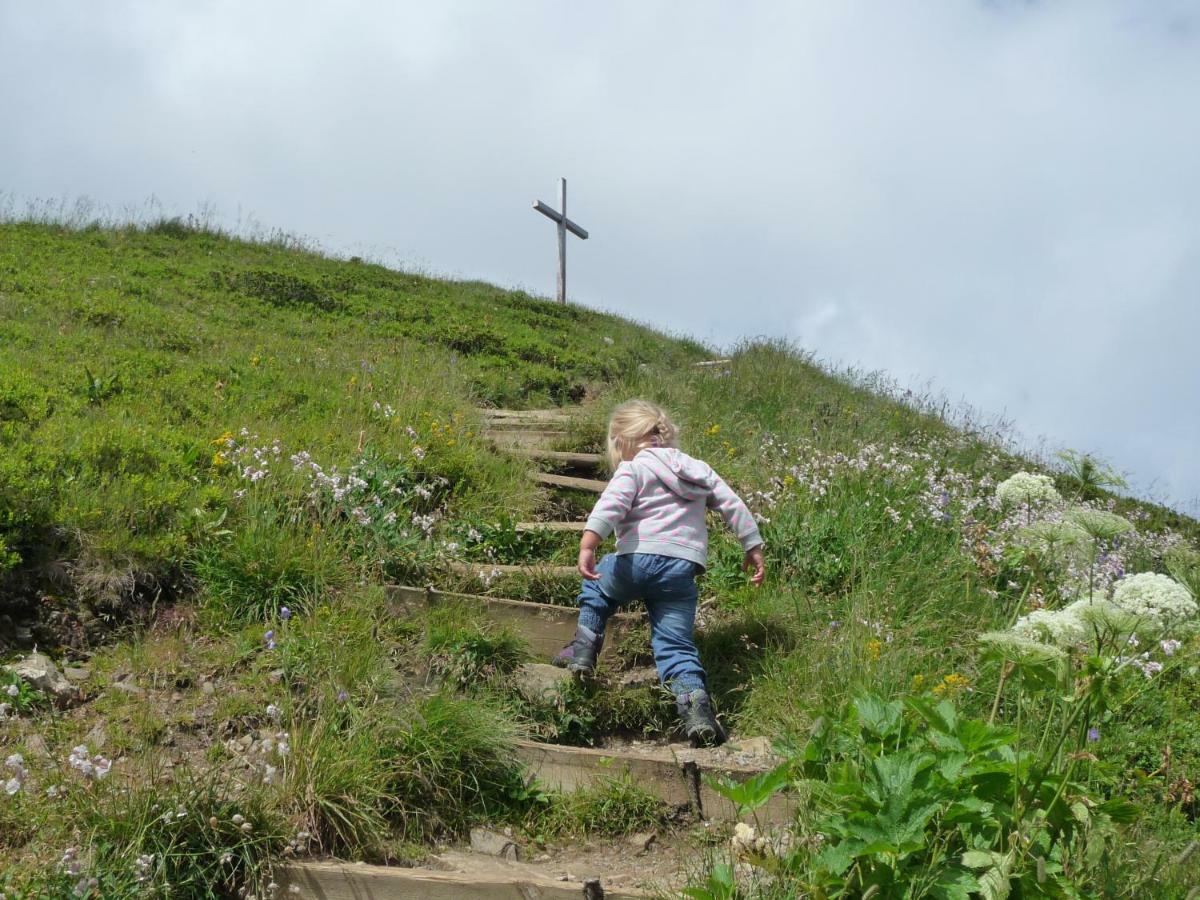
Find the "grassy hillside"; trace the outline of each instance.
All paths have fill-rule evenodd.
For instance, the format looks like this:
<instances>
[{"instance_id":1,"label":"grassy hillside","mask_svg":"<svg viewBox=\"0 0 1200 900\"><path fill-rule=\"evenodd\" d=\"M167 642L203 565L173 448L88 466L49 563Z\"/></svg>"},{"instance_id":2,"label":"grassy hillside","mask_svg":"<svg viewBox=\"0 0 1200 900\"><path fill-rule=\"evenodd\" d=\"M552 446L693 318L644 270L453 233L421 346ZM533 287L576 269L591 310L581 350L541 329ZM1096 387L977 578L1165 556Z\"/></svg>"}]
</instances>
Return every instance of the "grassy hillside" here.
<instances>
[{"instance_id":1,"label":"grassy hillside","mask_svg":"<svg viewBox=\"0 0 1200 900\"><path fill-rule=\"evenodd\" d=\"M662 731L671 713L655 691L579 690L549 706L520 698L507 678L527 653L519 637L455 609L400 619L388 606L382 586L398 581L569 603L570 581L499 581L449 573L448 564L572 560L570 536L527 535L513 523L551 513L523 463L495 452L481 436L477 406L583 404L565 449L595 449L612 402L637 394L663 403L679 417L685 448L719 469L762 517L770 574L762 590L747 587L734 541L717 536L703 586L701 650L724 721L741 734L764 734L794 749L785 778L811 795L785 849L697 839L693 852L712 863L700 896L856 896L877 883L879 896L964 896L984 879L1013 878L1023 895L1183 896L1200 875L1193 786L1200 763L1196 641L1191 621L1103 621L1075 640L1055 641L1025 618L1020 643L1008 629L1035 610L1059 610L1085 595L1106 601L1131 574L1170 571L1185 592L1199 589L1195 521L1109 493L1093 471L999 486L1019 471L1043 472L972 432L815 367L791 347L743 346L727 368L694 369L712 350L623 320L480 284L440 281L165 224L149 228L70 230L31 224L0 225L0 616L0 654L37 644L84 666L81 703L63 711L16 678L0 744L17 788L0 801L0 890L19 897L82 888L102 896L211 895L260 878L274 858L311 852L366 859L407 859L481 821L502 822L543 841L665 825L661 811L628 785L570 802L527 786L507 749L518 734L577 744ZM95 778L98 756L115 761L112 777Z\"/></svg>"}]
</instances>

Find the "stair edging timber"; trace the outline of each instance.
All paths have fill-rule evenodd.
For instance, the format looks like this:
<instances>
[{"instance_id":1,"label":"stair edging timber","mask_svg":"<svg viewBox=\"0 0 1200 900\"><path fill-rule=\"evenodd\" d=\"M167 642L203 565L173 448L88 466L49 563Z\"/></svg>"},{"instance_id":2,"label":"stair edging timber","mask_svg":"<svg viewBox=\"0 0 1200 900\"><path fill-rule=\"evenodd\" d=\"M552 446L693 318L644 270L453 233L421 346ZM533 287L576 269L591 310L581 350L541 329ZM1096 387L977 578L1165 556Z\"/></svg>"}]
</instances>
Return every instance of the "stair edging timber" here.
<instances>
[{"instance_id":1,"label":"stair edging timber","mask_svg":"<svg viewBox=\"0 0 1200 900\"><path fill-rule=\"evenodd\" d=\"M545 661L549 660L574 637L578 616L577 608L512 599L444 591L406 585L390 585L385 588L388 597L395 609L408 611L448 602L480 606L494 623L516 627L529 644L532 651ZM613 648L627 632L639 622L640 616L628 613L617 613L609 621L601 659L610 658Z\"/></svg>"}]
</instances>

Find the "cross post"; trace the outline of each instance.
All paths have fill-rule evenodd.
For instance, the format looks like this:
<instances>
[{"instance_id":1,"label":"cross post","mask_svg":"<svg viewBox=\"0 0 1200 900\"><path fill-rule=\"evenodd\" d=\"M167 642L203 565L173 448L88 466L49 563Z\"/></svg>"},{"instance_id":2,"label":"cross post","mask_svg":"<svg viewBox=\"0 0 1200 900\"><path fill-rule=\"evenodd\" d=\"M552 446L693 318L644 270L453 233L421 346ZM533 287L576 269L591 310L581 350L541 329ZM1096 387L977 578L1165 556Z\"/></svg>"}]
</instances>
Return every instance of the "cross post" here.
<instances>
[{"instance_id":1,"label":"cross post","mask_svg":"<svg viewBox=\"0 0 1200 900\"><path fill-rule=\"evenodd\" d=\"M566 192L566 179L559 177L559 210L555 210L541 201L534 201L533 208L556 223L558 255L557 284L557 301L561 304L566 304L566 235L568 231L585 241L588 237L588 232L567 217Z\"/></svg>"}]
</instances>

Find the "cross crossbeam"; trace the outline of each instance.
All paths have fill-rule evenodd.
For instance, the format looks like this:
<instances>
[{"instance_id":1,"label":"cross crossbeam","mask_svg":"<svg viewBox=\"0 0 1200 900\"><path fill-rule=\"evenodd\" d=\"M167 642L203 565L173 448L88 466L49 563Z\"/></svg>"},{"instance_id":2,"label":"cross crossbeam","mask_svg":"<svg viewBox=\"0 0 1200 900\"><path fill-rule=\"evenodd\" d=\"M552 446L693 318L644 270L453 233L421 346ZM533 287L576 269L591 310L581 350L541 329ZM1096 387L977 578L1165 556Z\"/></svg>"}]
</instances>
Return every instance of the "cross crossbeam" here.
<instances>
[{"instance_id":1,"label":"cross crossbeam","mask_svg":"<svg viewBox=\"0 0 1200 900\"><path fill-rule=\"evenodd\" d=\"M555 222L557 229L558 263L557 284L557 302L566 304L566 235L568 231L581 239L586 240L589 236L587 231L566 216L566 178L559 178L559 210L556 210L539 200L534 202L533 209Z\"/></svg>"}]
</instances>

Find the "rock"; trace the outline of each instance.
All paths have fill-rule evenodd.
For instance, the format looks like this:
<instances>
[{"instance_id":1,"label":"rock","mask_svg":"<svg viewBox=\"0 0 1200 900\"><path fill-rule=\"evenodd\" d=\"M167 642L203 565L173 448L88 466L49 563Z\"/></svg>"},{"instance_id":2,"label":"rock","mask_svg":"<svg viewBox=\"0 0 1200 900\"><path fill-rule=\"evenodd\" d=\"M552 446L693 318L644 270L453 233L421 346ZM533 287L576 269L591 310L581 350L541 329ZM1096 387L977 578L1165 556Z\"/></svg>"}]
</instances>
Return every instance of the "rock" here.
<instances>
[{"instance_id":1,"label":"rock","mask_svg":"<svg viewBox=\"0 0 1200 900\"><path fill-rule=\"evenodd\" d=\"M281 683L285 675L285 670L281 668L270 671L268 675L268 680L273 686Z\"/></svg>"},{"instance_id":2,"label":"rock","mask_svg":"<svg viewBox=\"0 0 1200 900\"><path fill-rule=\"evenodd\" d=\"M183 699L183 694L177 691L176 691L171 694L171 701L174 703L180 703Z\"/></svg>"},{"instance_id":3,"label":"rock","mask_svg":"<svg viewBox=\"0 0 1200 900\"><path fill-rule=\"evenodd\" d=\"M215 686L212 681L203 681L200 686L201 693L207 696L215 695Z\"/></svg>"},{"instance_id":4,"label":"rock","mask_svg":"<svg viewBox=\"0 0 1200 900\"><path fill-rule=\"evenodd\" d=\"M142 688L131 681L118 681L111 685L111 690L126 694L130 696L139 697L145 695L146 691Z\"/></svg>"},{"instance_id":5,"label":"rock","mask_svg":"<svg viewBox=\"0 0 1200 900\"><path fill-rule=\"evenodd\" d=\"M477 827L472 829L470 833L470 841L472 850L481 853L515 861L520 859L520 850L516 843L504 835L486 828Z\"/></svg>"},{"instance_id":6,"label":"rock","mask_svg":"<svg viewBox=\"0 0 1200 900\"><path fill-rule=\"evenodd\" d=\"M25 747L30 756L45 759L52 758L49 750L42 736L37 733L32 733L25 737L24 742Z\"/></svg>"},{"instance_id":7,"label":"rock","mask_svg":"<svg viewBox=\"0 0 1200 900\"><path fill-rule=\"evenodd\" d=\"M626 839L627 844L638 853L643 853L649 850L651 846L655 843L657 836L656 832L651 831L649 832L640 832L629 835Z\"/></svg>"},{"instance_id":8,"label":"rock","mask_svg":"<svg viewBox=\"0 0 1200 900\"><path fill-rule=\"evenodd\" d=\"M76 683L85 681L90 677L91 673L89 669L81 667L65 667L63 671L64 676L70 681Z\"/></svg>"},{"instance_id":9,"label":"rock","mask_svg":"<svg viewBox=\"0 0 1200 900\"><path fill-rule=\"evenodd\" d=\"M104 727L103 723L97 723L86 735L83 742L90 747L93 752L98 752L104 747L107 742L107 733Z\"/></svg>"},{"instance_id":10,"label":"rock","mask_svg":"<svg viewBox=\"0 0 1200 900\"><path fill-rule=\"evenodd\" d=\"M546 701L554 698L562 687L574 677L565 669L542 663L529 663L520 667L514 674L514 685L519 693L526 699L532 702Z\"/></svg>"},{"instance_id":11,"label":"rock","mask_svg":"<svg viewBox=\"0 0 1200 900\"><path fill-rule=\"evenodd\" d=\"M59 671L53 661L44 654L35 651L23 660L4 666L5 670L16 675L36 689L59 701L67 699L75 696L75 689Z\"/></svg>"},{"instance_id":12,"label":"rock","mask_svg":"<svg viewBox=\"0 0 1200 900\"><path fill-rule=\"evenodd\" d=\"M618 680L619 687L632 688L656 685L659 681L657 670L653 667L638 667L623 673Z\"/></svg>"}]
</instances>

